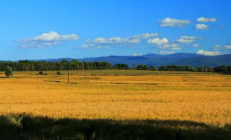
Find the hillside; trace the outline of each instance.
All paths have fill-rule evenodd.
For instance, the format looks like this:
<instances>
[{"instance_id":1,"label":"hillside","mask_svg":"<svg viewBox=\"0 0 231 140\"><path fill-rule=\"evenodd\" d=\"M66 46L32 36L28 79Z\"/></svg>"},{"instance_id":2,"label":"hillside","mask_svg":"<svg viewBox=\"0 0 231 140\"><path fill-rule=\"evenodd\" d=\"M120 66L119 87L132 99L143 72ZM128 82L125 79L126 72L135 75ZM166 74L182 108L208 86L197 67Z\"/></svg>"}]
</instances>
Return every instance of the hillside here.
<instances>
[{"instance_id":1,"label":"hillside","mask_svg":"<svg viewBox=\"0 0 231 140\"><path fill-rule=\"evenodd\" d=\"M130 67L134 64L142 64L153 65L157 67L161 66L162 65L187 65L195 67L204 66L208 66L212 67L220 65L231 65L231 54L222 55L216 56L207 56L190 53L175 53L177 54L164 55L152 54L148 54L140 56L113 56L97 57L78 59L76 60L83 61L93 62L96 61L106 61L113 64L122 63L128 64ZM51 59L37 60L40 61L50 61L55 62L60 61L64 59L68 61L70 61L75 58L60 58L58 59Z\"/></svg>"},{"instance_id":2,"label":"hillside","mask_svg":"<svg viewBox=\"0 0 231 140\"><path fill-rule=\"evenodd\" d=\"M178 54L165 55L149 54L141 56L115 56L101 57L82 59L78 59L81 61L91 61L89 62L96 61L105 61L109 62L113 64L118 63L125 63L131 66L134 64L142 64L153 65L157 67L161 66L162 65L173 65L171 64L180 65L189 65L194 67L203 66L210 66L212 67L220 65L231 65L231 54L222 55L216 56L207 56L195 54L185 53L176 53Z\"/></svg>"}]
</instances>

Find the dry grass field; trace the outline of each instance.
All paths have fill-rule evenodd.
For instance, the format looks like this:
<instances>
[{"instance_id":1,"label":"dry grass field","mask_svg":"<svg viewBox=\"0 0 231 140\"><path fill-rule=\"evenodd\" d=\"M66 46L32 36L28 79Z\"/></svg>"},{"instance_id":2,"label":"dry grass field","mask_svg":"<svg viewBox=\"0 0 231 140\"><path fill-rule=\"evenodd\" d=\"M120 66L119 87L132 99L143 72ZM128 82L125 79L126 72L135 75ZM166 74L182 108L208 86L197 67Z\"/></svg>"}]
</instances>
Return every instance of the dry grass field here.
<instances>
[{"instance_id":1,"label":"dry grass field","mask_svg":"<svg viewBox=\"0 0 231 140\"><path fill-rule=\"evenodd\" d=\"M103 70L101 71L84 71L82 76L82 71L70 71L70 84L67 83L67 72L61 71L62 75L56 75L56 72L47 72L49 75L37 75L38 72L15 72L13 77L9 78L4 78L5 76L3 72L0 73L0 114L5 115L14 113L18 114L23 112L32 113L38 116L48 116L54 118L63 118L65 117L83 119L81 118L94 119L132 120L135 119L143 120L147 119L160 120L183 120L192 121L214 126L222 127L226 124L231 124L231 76L226 75L199 73L177 72L128 71Z\"/></svg>"}]
</instances>

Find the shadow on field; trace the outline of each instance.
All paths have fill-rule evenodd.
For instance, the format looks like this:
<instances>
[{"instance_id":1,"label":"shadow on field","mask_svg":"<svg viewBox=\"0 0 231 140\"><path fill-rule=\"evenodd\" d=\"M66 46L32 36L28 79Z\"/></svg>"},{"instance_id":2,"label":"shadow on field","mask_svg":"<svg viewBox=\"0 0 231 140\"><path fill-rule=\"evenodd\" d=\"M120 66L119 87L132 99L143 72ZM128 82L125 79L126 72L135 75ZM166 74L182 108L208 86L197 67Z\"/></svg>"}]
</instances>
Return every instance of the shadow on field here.
<instances>
[{"instance_id":1,"label":"shadow on field","mask_svg":"<svg viewBox=\"0 0 231 140\"><path fill-rule=\"evenodd\" d=\"M198 123L189 121L172 121L150 120L134 120L120 121L101 119L97 120L79 119L70 119L66 118L60 119L54 119L46 117L33 117L33 115L20 114L18 115L14 115L0 116L0 139L3 140L185 140L183 139L192 140L231 140L231 125L227 125L223 128L212 127L202 123Z\"/></svg>"},{"instance_id":2,"label":"shadow on field","mask_svg":"<svg viewBox=\"0 0 231 140\"><path fill-rule=\"evenodd\" d=\"M0 79L3 78L9 78L7 77L0 77Z\"/></svg>"}]
</instances>

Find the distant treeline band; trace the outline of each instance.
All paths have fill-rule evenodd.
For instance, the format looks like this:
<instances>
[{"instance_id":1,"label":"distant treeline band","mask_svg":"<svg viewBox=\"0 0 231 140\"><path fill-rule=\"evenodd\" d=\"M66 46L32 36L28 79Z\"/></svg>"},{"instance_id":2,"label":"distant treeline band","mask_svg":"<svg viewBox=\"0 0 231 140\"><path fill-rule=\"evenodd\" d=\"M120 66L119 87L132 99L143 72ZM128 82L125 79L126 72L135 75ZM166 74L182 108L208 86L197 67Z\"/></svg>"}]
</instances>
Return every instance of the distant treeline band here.
<instances>
[{"instance_id":1,"label":"distant treeline band","mask_svg":"<svg viewBox=\"0 0 231 140\"><path fill-rule=\"evenodd\" d=\"M77 60L73 59L73 60L69 62L66 60L64 60L57 62L38 61L20 60L18 62L6 61L1 61L0 64L0 71L4 71L6 66L10 66L13 70L14 71L51 71L72 70L105 70L110 69L127 70L131 69L136 70L148 70L157 71L155 70L164 71L188 71L197 72L195 71L202 72L216 72L226 74L231 74L231 66L224 66L226 65L217 66L213 68L207 66L203 66L196 68L189 66L184 66L186 65L181 66L175 65L163 65L158 68L158 69L154 66L142 65L138 65L134 64L131 68L126 64L117 64L111 65L113 64L104 61L102 62L94 61L96 62L89 62L83 61L81 62Z\"/></svg>"}]
</instances>

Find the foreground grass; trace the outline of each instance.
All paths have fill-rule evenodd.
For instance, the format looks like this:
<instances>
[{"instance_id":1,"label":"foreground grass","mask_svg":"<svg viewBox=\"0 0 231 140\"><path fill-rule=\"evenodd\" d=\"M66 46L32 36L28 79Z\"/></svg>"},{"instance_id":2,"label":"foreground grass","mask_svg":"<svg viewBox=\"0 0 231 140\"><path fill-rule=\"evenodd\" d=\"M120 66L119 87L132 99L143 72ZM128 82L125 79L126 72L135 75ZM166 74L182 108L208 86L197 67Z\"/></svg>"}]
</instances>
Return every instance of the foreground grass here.
<instances>
[{"instance_id":1,"label":"foreground grass","mask_svg":"<svg viewBox=\"0 0 231 140\"><path fill-rule=\"evenodd\" d=\"M198 140L231 140L231 125L226 125L222 128L212 127L214 126L209 126L203 123L199 123L191 121L163 120L126 120L120 121L108 119L72 119L70 118L54 119L47 117L36 117L32 115L23 114L15 115L0 116L0 139L9 140L76 140L155 140Z\"/></svg>"}]
</instances>

